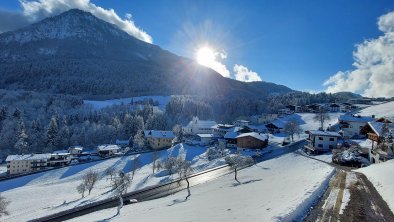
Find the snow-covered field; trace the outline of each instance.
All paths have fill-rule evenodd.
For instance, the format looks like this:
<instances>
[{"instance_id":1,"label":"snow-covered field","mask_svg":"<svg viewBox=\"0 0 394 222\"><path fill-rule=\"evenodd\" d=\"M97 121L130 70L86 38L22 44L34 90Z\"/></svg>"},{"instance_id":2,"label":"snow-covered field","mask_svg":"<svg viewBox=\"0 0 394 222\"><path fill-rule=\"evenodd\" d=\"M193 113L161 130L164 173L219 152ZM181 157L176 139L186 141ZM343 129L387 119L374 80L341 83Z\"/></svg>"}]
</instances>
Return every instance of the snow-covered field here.
<instances>
[{"instance_id":1,"label":"snow-covered field","mask_svg":"<svg viewBox=\"0 0 394 222\"><path fill-rule=\"evenodd\" d=\"M367 177L372 183L376 189L387 203L391 210L394 211L394 191L393 187L394 183L394 178L392 175L394 171L394 160L389 160L389 161L382 163L370 165L370 166L356 170L358 172L360 172L366 175Z\"/></svg>"},{"instance_id":2,"label":"snow-covered field","mask_svg":"<svg viewBox=\"0 0 394 222\"><path fill-rule=\"evenodd\" d=\"M155 200L124 206L119 216L114 217L110 221L229 221L286 221L299 220L309 209L311 205L323 192L334 171L331 166L296 154L290 153L275 159L269 160L238 172L238 178L242 184L237 184L232 173L214 180L191 188L191 196L185 201L187 192L183 191L167 197ZM112 208L73 219L76 221L100 221L113 217L116 213L116 208Z\"/></svg>"},{"instance_id":3,"label":"snow-covered field","mask_svg":"<svg viewBox=\"0 0 394 222\"><path fill-rule=\"evenodd\" d=\"M144 99L151 99L154 101L158 101L159 103L159 108L160 110L164 110L166 105L170 100L172 96L141 96L139 97L125 98L108 100L104 100L100 101L96 100L84 100L84 103L87 104L91 105L96 109L100 109L114 105L126 104L131 102L133 100L134 102L146 100Z\"/></svg>"},{"instance_id":4,"label":"snow-covered field","mask_svg":"<svg viewBox=\"0 0 394 222\"><path fill-rule=\"evenodd\" d=\"M61 211L115 195L110 191L110 182L104 172L108 167L113 167L117 170L122 170L126 172L132 171L133 161L137 158L140 163L132 184L128 191L139 189L148 186L167 182L173 178L177 177L177 175L170 176L163 170L152 175L152 153L147 153L131 156L127 156L83 164L22 177L6 181L0 182L0 192L11 202L8 208L10 215L2 217L2 221L24 221ZM167 150L160 151L160 158L165 158L170 155L175 156L183 155L187 160L192 161L192 166L195 171L199 171L225 164L223 159L219 159L209 162L205 156L206 148L197 146L191 147L181 144ZM80 194L77 193L76 188L81 181L81 176L89 170L94 170L100 173L100 179L90 195L82 199Z\"/></svg>"},{"instance_id":5,"label":"snow-covered field","mask_svg":"<svg viewBox=\"0 0 394 222\"><path fill-rule=\"evenodd\" d=\"M359 115L366 116L370 116L374 115L379 118L379 117L394 118L394 100L393 102L389 102L373 106L371 106L362 110L358 112Z\"/></svg>"}]
</instances>

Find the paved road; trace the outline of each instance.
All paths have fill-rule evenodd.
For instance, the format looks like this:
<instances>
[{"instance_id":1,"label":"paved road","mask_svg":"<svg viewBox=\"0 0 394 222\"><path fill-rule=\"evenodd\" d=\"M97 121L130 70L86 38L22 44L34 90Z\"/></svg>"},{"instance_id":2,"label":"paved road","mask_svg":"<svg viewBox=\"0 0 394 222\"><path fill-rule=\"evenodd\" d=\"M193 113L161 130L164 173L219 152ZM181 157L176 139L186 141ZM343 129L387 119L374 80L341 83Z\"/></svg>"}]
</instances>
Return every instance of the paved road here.
<instances>
[{"instance_id":1,"label":"paved road","mask_svg":"<svg viewBox=\"0 0 394 222\"><path fill-rule=\"evenodd\" d=\"M131 192L123 195L124 202L127 202L127 200L136 199L140 202L159 198L173 194L187 188L187 184L185 180L176 180L166 184L148 187L141 190ZM33 220L31 221L62 221L66 220L87 214L100 210L118 206L119 201L117 197L113 197L108 199L89 204L76 208ZM194 186L217 178L232 172L231 168L227 166L223 166L208 170L189 176L190 186ZM297 150L303 146L305 142L301 140L300 142L269 153L266 153L260 157L256 158L257 162L265 161L271 159L276 158L285 154L293 152Z\"/></svg>"}]
</instances>

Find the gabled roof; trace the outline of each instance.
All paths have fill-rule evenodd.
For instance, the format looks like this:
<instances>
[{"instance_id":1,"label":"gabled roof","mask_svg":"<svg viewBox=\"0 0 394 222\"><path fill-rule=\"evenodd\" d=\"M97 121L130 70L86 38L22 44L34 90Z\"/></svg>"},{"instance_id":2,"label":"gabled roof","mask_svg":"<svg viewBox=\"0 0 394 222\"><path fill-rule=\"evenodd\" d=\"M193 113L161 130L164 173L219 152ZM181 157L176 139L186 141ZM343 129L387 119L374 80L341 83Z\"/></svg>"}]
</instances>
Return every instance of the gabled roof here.
<instances>
[{"instance_id":1,"label":"gabled roof","mask_svg":"<svg viewBox=\"0 0 394 222\"><path fill-rule=\"evenodd\" d=\"M116 150L120 150L120 147L117 145L101 145L97 147L98 152L99 151L103 151Z\"/></svg>"},{"instance_id":2,"label":"gabled roof","mask_svg":"<svg viewBox=\"0 0 394 222\"><path fill-rule=\"evenodd\" d=\"M220 129L227 130L234 127L234 125L230 124L216 124L214 125L210 128L215 129Z\"/></svg>"},{"instance_id":3,"label":"gabled roof","mask_svg":"<svg viewBox=\"0 0 394 222\"><path fill-rule=\"evenodd\" d=\"M196 119L198 120L193 120L188 123L187 127L190 128L194 126L197 126L199 128L210 128L218 123L214 122L216 121L204 120L200 120Z\"/></svg>"},{"instance_id":4,"label":"gabled roof","mask_svg":"<svg viewBox=\"0 0 394 222\"><path fill-rule=\"evenodd\" d=\"M83 148L82 146L72 146L68 148L70 149L68 150L72 149L77 150L81 150L82 152Z\"/></svg>"},{"instance_id":5,"label":"gabled roof","mask_svg":"<svg viewBox=\"0 0 394 222\"><path fill-rule=\"evenodd\" d=\"M198 137L203 138L210 138L214 137L213 134L197 134Z\"/></svg>"},{"instance_id":6,"label":"gabled roof","mask_svg":"<svg viewBox=\"0 0 394 222\"><path fill-rule=\"evenodd\" d=\"M311 130L308 132L312 135L323 136L340 137L342 136L339 133L335 132L325 131L315 130Z\"/></svg>"},{"instance_id":7,"label":"gabled roof","mask_svg":"<svg viewBox=\"0 0 394 222\"><path fill-rule=\"evenodd\" d=\"M47 153L43 154L34 154L16 155L8 155L6 159L6 162L18 160L37 160L48 159L52 156L51 155L50 153Z\"/></svg>"},{"instance_id":8,"label":"gabled roof","mask_svg":"<svg viewBox=\"0 0 394 222\"><path fill-rule=\"evenodd\" d=\"M374 121L374 118L367 116L361 116L357 115L359 116L349 115L342 115L338 117L339 121L354 122L360 122L365 123L369 122Z\"/></svg>"},{"instance_id":9,"label":"gabled roof","mask_svg":"<svg viewBox=\"0 0 394 222\"><path fill-rule=\"evenodd\" d=\"M160 138L167 138L171 139L175 138L175 136L173 132L171 131L167 131L151 130L146 130L144 131L144 135L145 137Z\"/></svg>"},{"instance_id":10,"label":"gabled roof","mask_svg":"<svg viewBox=\"0 0 394 222\"><path fill-rule=\"evenodd\" d=\"M378 122L374 121L372 122L368 122L368 124L372 129L378 136L381 136L382 128L384 124L383 122ZM394 124L392 123L388 123L389 125L389 129L390 133L394 133Z\"/></svg>"},{"instance_id":11,"label":"gabled roof","mask_svg":"<svg viewBox=\"0 0 394 222\"><path fill-rule=\"evenodd\" d=\"M268 139L268 136L265 134L260 134L255 132L251 132L249 133L245 133L238 136L235 138L251 137L253 137L259 140L264 141Z\"/></svg>"}]
</instances>

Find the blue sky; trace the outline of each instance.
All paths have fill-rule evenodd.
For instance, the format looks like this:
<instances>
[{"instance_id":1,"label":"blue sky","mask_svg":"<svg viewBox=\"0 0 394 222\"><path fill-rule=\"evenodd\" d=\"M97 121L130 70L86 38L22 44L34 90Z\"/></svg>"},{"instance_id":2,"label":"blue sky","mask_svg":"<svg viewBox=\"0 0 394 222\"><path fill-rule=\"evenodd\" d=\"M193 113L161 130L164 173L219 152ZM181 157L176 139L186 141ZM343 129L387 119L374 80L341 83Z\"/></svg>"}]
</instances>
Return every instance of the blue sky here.
<instances>
[{"instance_id":1,"label":"blue sky","mask_svg":"<svg viewBox=\"0 0 394 222\"><path fill-rule=\"evenodd\" d=\"M352 53L355 49L355 45L369 39L374 39L382 35L377 25L378 17L394 10L394 1L353 0L341 1L258 1L213 0L207 1L202 0L194 1L168 0L136 0L132 1L120 0L93 0L92 3L105 9L113 8L118 15L123 18L126 13L130 13L135 24L153 38L153 43L179 55L194 58L196 49L202 45L208 44L216 50L227 54L227 58L220 61L232 74L234 64L239 64L259 74L263 80L285 85L293 89L321 91L326 88L322 83L341 70L351 70L354 61ZM7 1L0 2L0 9L11 11L22 11L19 1Z\"/></svg>"}]
</instances>

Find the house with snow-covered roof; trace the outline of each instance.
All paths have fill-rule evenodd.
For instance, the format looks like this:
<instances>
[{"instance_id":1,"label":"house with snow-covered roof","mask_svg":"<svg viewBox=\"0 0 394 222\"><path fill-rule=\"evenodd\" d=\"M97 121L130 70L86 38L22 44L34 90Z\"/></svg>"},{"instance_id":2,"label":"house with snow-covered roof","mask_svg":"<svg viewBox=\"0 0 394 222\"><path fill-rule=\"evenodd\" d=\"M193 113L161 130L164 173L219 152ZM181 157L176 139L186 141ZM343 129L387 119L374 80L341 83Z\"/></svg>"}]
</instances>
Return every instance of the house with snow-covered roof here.
<instances>
[{"instance_id":1,"label":"house with snow-covered roof","mask_svg":"<svg viewBox=\"0 0 394 222\"><path fill-rule=\"evenodd\" d=\"M265 134L258 133L254 132L249 132L251 133L245 133L241 134L236 137L237 144L237 148L244 149L261 149L265 148L268 144L268 136Z\"/></svg>"},{"instance_id":2,"label":"house with snow-covered roof","mask_svg":"<svg viewBox=\"0 0 394 222\"><path fill-rule=\"evenodd\" d=\"M212 129L211 127L217 124L215 121L205 120L199 120L199 118L197 117L193 117L192 121L189 122L188 125L182 128L184 134L187 135L207 134L211 134L212 133Z\"/></svg>"},{"instance_id":3,"label":"house with snow-covered roof","mask_svg":"<svg viewBox=\"0 0 394 222\"><path fill-rule=\"evenodd\" d=\"M385 120L379 121L368 122L367 126L365 126L363 130L368 134L368 138L371 142L371 147L368 147L369 155L369 159L371 163L378 163L383 162L389 159L394 159L394 148L393 144L394 130L394 125L391 121Z\"/></svg>"},{"instance_id":4,"label":"house with snow-covered roof","mask_svg":"<svg viewBox=\"0 0 394 222\"><path fill-rule=\"evenodd\" d=\"M7 173L10 174L18 174L34 172L39 171L44 169L48 166L48 162L52 154L48 153L44 153L46 154L33 154L15 155L11 155L7 156L6 160L7 166Z\"/></svg>"},{"instance_id":5,"label":"house with snow-covered roof","mask_svg":"<svg viewBox=\"0 0 394 222\"><path fill-rule=\"evenodd\" d=\"M175 138L175 134L171 131L151 130L145 130L144 132L144 136L149 145L152 149L159 149L167 147L171 147Z\"/></svg>"},{"instance_id":6,"label":"house with snow-covered roof","mask_svg":"<svg viewBox=\"0 0 394 222\"><path fill-rule=\"evenodd\" d=\"M55 167L58 166L64 166L69 164L71 160L71 154L67 151L69 150L57 150L52 153L47 165Z\"/></svg>"},{"instance_id":7,"label":"house with snow-covered roof","mask_svg":"<svg viewBox=\"0 0 394 222\"><path fill-rule=\"evenodd\" d=\"M99 156L103 157L107 157L114 156L120 153L121 149L120 146L116 145L101 145L96 147L96 150Z\"/></svg>"},{"instance_id":8,"label":"house with snow-covered roof","mask_svg":"<svg viewBox=\"0 0 394 222\"><path fill-rule=\"evenodd\" d=\"M309 144L305 145L305 149L309 152L317 154L320 153L329 151L337 148L338 140L342 137L339 133L335 132L326 131L314 130L310 130L309 132L308 130L309 136L307 139L308 143Z\"/></svg>"},{"instance_id":9,"label":"house with snow-covered roof","mask_svg":"<svg viewBox=\"0 0 394 222\"><path fill-rule=\"evenodd\" d=\"M354 115L344 114L346 115L342 115L338 118L341 130L343 134L343 137L348 138L354 138L367 137L365 136L367 135L362 132L363 127L369 122L375 121L375 120L374 116L366 116Z\"/></svg>"}]
</instances>

